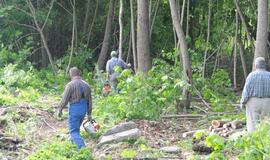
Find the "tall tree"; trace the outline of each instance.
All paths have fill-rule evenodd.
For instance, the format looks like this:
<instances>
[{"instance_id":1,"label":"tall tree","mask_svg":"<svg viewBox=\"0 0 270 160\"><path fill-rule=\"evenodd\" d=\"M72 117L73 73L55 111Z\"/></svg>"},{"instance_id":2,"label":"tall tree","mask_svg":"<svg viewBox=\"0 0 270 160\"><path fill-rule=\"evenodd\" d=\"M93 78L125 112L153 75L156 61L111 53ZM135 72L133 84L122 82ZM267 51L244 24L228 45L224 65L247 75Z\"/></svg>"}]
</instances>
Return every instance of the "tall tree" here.
<instances>
[{"instance_id":1,"label":"tall tree","mask_svg":"<svg viewBox=\"0 0 270 160\"><path fill-rule=\"evenodd\" d=\"M138 68L138 72L143 72L146 76L151 67L150 52L149 32L149 17L148 10L149 12L148 0L138 0L137 3L138 12L137 27L137 44Z\"/></svg>"},{"instance_id":2,"label":"tall tree","mask_svg":"<svg viewBox=\"0 0 270 160\"><path fill-rule=\"evenodd\" d=\"M268 18L268 0L258 0L258 10L257 27L256 42L255 49L254 60L258 57L262 57L267 58L267 42L268 34L267 30ZM254 66L253 67L254 69Z\"/></svg>"},{"instance_id":3,"label":"tall tree","mask_svg":"<svg viewBox=\"0 0 270 160\"><path fill-rule=\"evenodd\" d=\"M99 8L99 0L96 0L96 5L94 15L89 29L87 37L87 46L89 46L91 36L92 30L96 20L98 8Z\"/></svg>"},{"instance_id":4,"label":"tall tree","mask_svg":"<svg viewBox=\"0 0 270 160\"><path fill-rule=\"evenodd\" d=\"M136 66L138 66L137 59L136 44L135 32L134 23L134 19L133 4L133 0L130 0L130 4L131 18L131 30L132 44L133 60L134 68L136 73L138 67Z\"/></svg>"},{"instance_id":5,"label":"tall tree","mask_svg":"<svg viewBox=\"0 0 270 160\"><path fill-rule=\"evenodd\" d=\"M123 12L124 8L123 4L123 0L120 0L119 16L119 31L120 29L119 34L119 50L118 48L119 52L119 58L122 58L123 54L122 56L122 51L123 35Z\"/></svg>"},{"instance_id":6,"label":"tall tree","mask_svg":"<svg viewBox=\"0 0 270 160\"><path fill-rule=\"evenodd\" d=\"M243 70L244 78L246 79L248 74L247 70L246 63L244 55L244 48L242 42L238 40L238 44L240 49L240 57Z\"/></svg>"},{"instance_id":7,"label":"tall tree","mask_svg":"<svg viewBox=\"0 0 270 160\"><path fill-rule=\"evenodd\" d=\"M115 0L110 0L108 16L107 18L106 25L105 33L103 42L102 47L98 60L97 65L98 63L98 69L102 70L103 69L105 68L105 64L108 56L109 47L111 39L112 29L112 23L114 12L114 8Z\"/></svg>"},{"instance_id":8,"label":"tall tree","mask_svg":"<svg viewBox=\"0 0 270 160\"><path fill-rule=\"evenodd\" d=\"M185 78L190 85L192 85L192 74L191 67L188 54L188 50L185 38L185 35L183 31L182 27L180 23L179 17L177 13L175 0L169 0L171 13L173 24L174 28L175 28L180 45L181 56L183 67L183 74L185 77ZM180 107L188 109L189 107L190 109L191 93L187 90L189 89L183 89L183 94L182 92L183 99L182 104L181 102Z\"/></svg>"},{"instance_id":9,"label":"tall tree","mask_svg":"<svg viewBox=\"0 0 270 160\"><path fill-rule=\"evenodd\" d=\"M247 35L247 37L251 46L253 51L254 51L254 46L252 38L248 29L248 26L245 19L243 14L240 8L239 2L238 0L234 0L234 5L235 3L236 8L241 20L245 31ZM259 1L261 0L257 0Z\"/></svg>"},{"instance_id":10,"label":"tall tree","mask_svg":"<svg viewBox=\"0 0 270 160\"><path fill-rule=\"evenodd\" d=\"M235 90L237 87L237 72L236 74L237 70L237 46L238 32L238 28L239 22L238 17L238 13L236 10L235 14L236 20L235 36L234 47L233 64L233 86Z\"/></svg>"},{"instance_id":11,"label":"tall tree","mask_svg":"<svg viewBox=\"0 0 270 160\"><path fill-rule=\"evenodd\" d=\"M203 78L205 77L206 61L208 52L208 48L209 44L208 46L209 43L210 35L211 19L212 2L212 1L213 0L209 0L208 16L208 23L207 34L207 38L206 40L207 46L204 53L204 58L203 67L202 76Z\"/></svg>"},{"instance_id":12,"label":"tall tree","mask_svg":"<svg viewBox=\"0 0 270 160\"><path fill-rule=\"evenodd\" d=\"M71 46L70 51L71 49L70 54L68 65L66 69L66 75L67 75L70 68L71 63L73 54L74 54L74 46L75 42L76 26L77 26L76 23L76 0L73 0L73 2L70 1L72 8L72 15L73 19L72 17L73 20L72 33Z\"/></svg>"},{"instance_id":13,"label":"tall tree","mask_svg":"<svg viewBox=\"0 0 270 160\"><path fill-rule=\"evenodd\" d=\"M55 2L55 0L52 0L51 2L49 11L48 11L46 19L42 26L40 25L37 19L36 9L32 3L32 1L28 0L26 2L28 7L30 11L30 13L27 13L25 10L25 13L32 17L33 21L35 25L35 30L37 30L40 35L43 45L45 49L50 63L52 68L53 74L55 75L57 74L57 70L54 64L54 63L50 49L49 49L47 41L43 31L47 23L47 21L52 9Z\"/></svg>"}]
</instances>

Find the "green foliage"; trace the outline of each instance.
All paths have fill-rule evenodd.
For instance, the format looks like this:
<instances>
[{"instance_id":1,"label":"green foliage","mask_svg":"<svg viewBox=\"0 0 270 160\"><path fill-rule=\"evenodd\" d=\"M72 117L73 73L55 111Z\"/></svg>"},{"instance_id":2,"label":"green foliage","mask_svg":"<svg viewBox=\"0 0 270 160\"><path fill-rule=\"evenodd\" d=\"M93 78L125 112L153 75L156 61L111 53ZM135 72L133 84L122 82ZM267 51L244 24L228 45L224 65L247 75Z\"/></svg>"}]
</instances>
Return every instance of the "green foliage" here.
<instances>
[{"instance_id":1,"label":"green foliage","mask_svg":"<svg viewBox=\"0 0 270 160\"><path fill-rule=\"evenodd\" d=\"M30 70L26 72L23 70L17 69L17 65L10 64L6 66L5 66L2 71L1 74L1 79L0 79L3 84L8 87L22 87L29 86L29 85L34 78L33 73L31 71L31 67Z\"/></svg>"},{"instance_id":2,"label":"green foliage","mask_svg":"<svg viewBox=\"0 0 270 160\"><path fill-rule=\"evenodd\" d=\"M92 51L84 46L79 46L75 51L72 58L71 65L71 66L75 66L82 70L85 69L89 70L93 70L95 66L93 65L95 64L93 58ZM58 68L65 70L69 62L70 56L70 54L66 54L65 56L60 59L58 59L56 63L57 63ZM67 53L70 53L70 49L68 49Z\"/></svg>"},{"instance_id":3,"label":"green foliage","mask_svg":"<svg viewBox=\"0 0 270 160\"><path fill-rule=\"evenodd\" d=\"M198 130L200 131L196 131L194 135L195 139L199 140L204 138L207 134L206 134L205 130Z\"/></svg>"},{"instance_id":4,"label":"green foliage","mask_svg":"<svg viewBox=\"0 0 270 160\"><path fill-rule=\"evenodd\" d=\"M214 153L213 151L207 159L208 160L225 160L229 159L225 157L224 154L216 151L214 151Z\"/></svg>"},{"instance_id":5,"label":"green foliage","mask_svg":"<svg viewBox=\"0 0 270 160\"><path fill-rule=\"evenodd\" d=\"M137 154L138 153L134 150L128 149L124 149L121 154L121 158L135 158Z\"/></svg>"},{"instance_id":6,"label":"green foliage","mask_svg":"<svg viewBox=\"0 0 270 160\"><path fill-rule=\"evenodd\" d=\"M225 70L219 69L214 74L211 79L204 79L199 76L201 75L196 74L193 76L195 85L201 92L202 96L214 106L214 110L218 112L227 111L227 110L232 108L232 106L228 106L228 104L232 103L236 99L234 95L233 96L232 88L229 75Z\"/></svg>"},{"instance_id":7,"label":"green foliage","mask_svg":"<svg viewBox=\"0 0 270 160\"><path fill-rule=\"evenodd\" d=\"M113 116L117 117L121 119L156 119L159 117L163 110L170 106L172 106L176 100L181 100L181 90L184 88L189 88L189 86L183 79L179 78L179 74L176 68L170 66L163 61L158 60L160 61L156 61L155 66L149 73L148 78L141 74L132 75L130 71L124 70L121 74L119 78L120 82L118 87L122 90L120 94L112 94L107 97L104 97L98 100L96 105L99 107L96 110L97 117L103 114L113 113Z\"/></svg>"},{"instance_id":8,"label":"green foliage","mask_svg":"<svg viewBox=\"0 0 270 160\"><path fill-rule=\"evenodd\" d=\"M209 147L211 147L215 150L213 151L219 151L223 150L225 145L225 141L224 138L221 137L215 134L213 134L208 136L207 136L205 140L205 144Z\"/></svg>"},{"instance_id":9,"label":"green foliage","mask_svg":"<svg viewBox=\"0 0 270 160\"><path fill-rule=\"evenodd\" d=\"M0 66L3 67L5 66L3 65L6 65L10 63L13 63L18 57L18 55L14 52L9 51L7 48L8 47L2 48L0 46Z\"/></svg>"},{"instance_id":10,"label":"green foliage","mask_svg":"<svg viewBox=\"0 0 270 160\"><path fill-rule=\"evenodd\" d=\"M77 151L76 147L69 141L61 141L55 140L55 141L51 143L47 143L43 145L41 149L37 151L33 154L28 157L27 156L27 160L46 160L50 159L61 160L92 160L91 151L87 148L82 148L81 150Z\"/></svg>"},{"instance_id":11,"label":"green foliage","mask_svg":"<svg viewBox=\"0 0 270 160\"><path fill-rule=\"evenodd\" d=\"M258 127L257 130L252 133L253 134L248 134L242 137L235 141L235 145L239 150L240 148L240 154L238 157L239 160L250 160L269 159L270 157L270 142L269 137L270 123L266 122Z\"/></svg>"}]
</instances>

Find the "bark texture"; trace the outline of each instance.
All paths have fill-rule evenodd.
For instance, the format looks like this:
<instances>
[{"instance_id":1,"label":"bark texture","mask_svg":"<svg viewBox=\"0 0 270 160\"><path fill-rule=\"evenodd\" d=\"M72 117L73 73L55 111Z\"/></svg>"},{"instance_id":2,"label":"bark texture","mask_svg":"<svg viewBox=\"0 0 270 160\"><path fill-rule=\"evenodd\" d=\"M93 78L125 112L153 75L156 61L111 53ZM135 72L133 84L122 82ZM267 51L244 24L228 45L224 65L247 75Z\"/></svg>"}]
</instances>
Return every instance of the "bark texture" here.
<instances>
[{"instance_id":1,"label":"bark texture","mask_svg":"<svg viewBox=\"0 0 270 160\"><path fill-rule=\"evenodd\" d=\"M266 54L267 52L267 42L268 34L267 30L268 14L268 0L258 0L258 10L257 27L256 42L255 49L254 60L258 57L262 57L267 58ZM254 70L254 66L253 64L253 68Z\"/></svg>"},{"instance_id":2,"label":"bark texture","mask_svg":"<svg viewBox=\"0 0 270 160\"><path fill-rule=\"evenodd\" d=\"M179 16L178 18L176 7L175 0L169 0L170 4L172 18L173 24L177 34L177 36L179 40L180 45L181 57L183 65L183 74L189 84L192 85L192 74L191 67L188 54L188 50L185 38L185 35L183 31L182 27L180 23ZM190 104L191 96L190 92L186 89L183 89L183 99L181 104L180 105L181 108L186 108L186 109L190 108Z\"/></svg>"},{"instance_id":3,"label":"bark texture","mask_svg":"<svg viewBox=\"0 0 270 160\"><path fill-rule=\"evenodd\" d=\"M151 67L150 54L149 32L149 15L148 10L149 12L148 5L148 1L146 0L138 0L137 3L138 12L137 27L137 44L138 68L138 72L143 72L146 76Z\"/></svg>"}]
</instances>

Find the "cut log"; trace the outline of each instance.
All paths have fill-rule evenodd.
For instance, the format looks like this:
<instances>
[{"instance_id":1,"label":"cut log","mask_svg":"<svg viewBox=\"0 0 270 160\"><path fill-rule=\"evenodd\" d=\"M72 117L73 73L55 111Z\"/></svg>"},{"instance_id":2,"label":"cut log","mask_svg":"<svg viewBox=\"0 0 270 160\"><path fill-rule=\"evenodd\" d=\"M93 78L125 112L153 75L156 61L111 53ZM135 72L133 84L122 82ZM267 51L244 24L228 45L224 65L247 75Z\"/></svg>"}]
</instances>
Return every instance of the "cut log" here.
<instances>
[{"instance_id":1,"label":"cut log","mask_svg":"<svg viewBox=\"0 0 270 160\"><path fill-rule=\"evenodd\" d=\"M228 137L232 134L235 133L235 130L230 130L232 131L229 131L225 133L224 133L223 137Z\"/></svg>"},{"instance_id":2,"label":"cut log","mask_svg":"<svg viewBox=\"0 0 270 160\"><path fill-rule=\"evenodd\" d=\"M231 122L227 122L229 123L225 123L223 126L223 128L227 128L231 127Z\"/></svg>"},{"instance_id":3,"label":"cut log","mask_svg":"<svg viewBox=\"0 0 270 160\"><path fill-rule=\"evenodd\" d=\"M215 133L216 133L220 132L224 130L224 128L215 128L211 131Z\"/></svg>"},{"instance_id":4,"label":"cut log","mask_svg":"<svg viewBox=\"0 0 270 160\"><path fill-rule=\"evenodd\" d=\"M224 127L222 126L230 121L223 121L217 120L213 120L211 123L211 124L213 127L214 128L219 128Z\"/></svg>"},{"instance_id":5,"label":"cut log","mask_svg":"<svg viewBox=\"0 0 270 160\"><path fill-rule=\"evenodd\" d=\"M245 124L245 122L243 122L245 121L235 120L231 122L231 126L233 129L237 129L242 128Z\"/></svg>"},{"instance_id":6,"label":"cut log","mask_svg":"<svg viewBox=\"0 0 270 160\"><path fill-rule=\"evenodd\" d=\"M214 126L210 126L208 130L211 132L214 128L212 127Z\"/></svg>"}]
</instances>

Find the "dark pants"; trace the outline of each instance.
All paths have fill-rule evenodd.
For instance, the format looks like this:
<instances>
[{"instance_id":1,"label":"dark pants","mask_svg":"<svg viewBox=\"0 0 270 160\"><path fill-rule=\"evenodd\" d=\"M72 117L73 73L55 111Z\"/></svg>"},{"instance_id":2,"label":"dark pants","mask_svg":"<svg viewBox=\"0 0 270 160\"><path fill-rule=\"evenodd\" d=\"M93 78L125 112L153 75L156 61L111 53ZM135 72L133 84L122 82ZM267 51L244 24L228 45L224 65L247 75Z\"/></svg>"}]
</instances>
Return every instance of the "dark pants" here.
<instances>
[{"instance_id":1,"label":"dark pants","mask_svg":"<svg viewBox=\"0 0 270 160\"><path fill-rule=\"evenodd\" d=\"M70 104L69 109L69 115L68 119L69 131L71 138L72 142L77 145L77 149L79 149L86 146L85 145L84 140L81 138L80 133L80 127L87 111L88 105L87 106L87 102L85 99L81 99L80 102L76 103Z\"/></svg>"}]
</instances>

